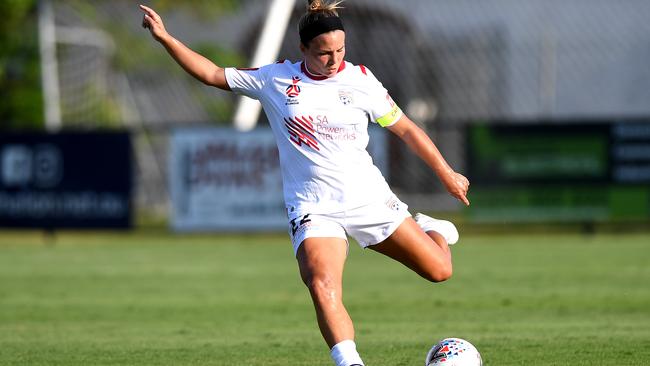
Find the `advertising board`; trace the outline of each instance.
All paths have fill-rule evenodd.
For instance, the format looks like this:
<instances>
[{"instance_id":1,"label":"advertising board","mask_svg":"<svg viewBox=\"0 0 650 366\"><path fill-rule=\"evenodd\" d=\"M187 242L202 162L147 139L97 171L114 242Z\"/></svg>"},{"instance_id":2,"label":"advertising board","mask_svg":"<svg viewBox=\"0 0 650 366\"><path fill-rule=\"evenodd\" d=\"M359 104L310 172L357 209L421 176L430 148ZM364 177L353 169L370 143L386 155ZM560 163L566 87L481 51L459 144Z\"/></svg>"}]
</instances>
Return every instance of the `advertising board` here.
<instances>
[{"instance_id":1,"label":"advertising board","mask_svg":"<svg viewBox=\"0 0 650 366\"><path fill-rule=\"evenodd\" d=\"M468 211L471 218L478 221L599 221L646 220L650 218L650 121L568 121L561 123L482 123L469 126L468 135L468 172L472 185L471 194L472 206Z\"/></svg>"},{"instance_id":2,"label":"advertising board","mask_svg":"<svg viewBox=\"0 0 650 366\"><path fill-rule=\"evenodd\" d=\"M0 226L20 228L127 228L131 226L132 151L130 137L127 133L76 133L67 132L55 134L35 133L0 133Z\"/></svg>"}]
</instances>

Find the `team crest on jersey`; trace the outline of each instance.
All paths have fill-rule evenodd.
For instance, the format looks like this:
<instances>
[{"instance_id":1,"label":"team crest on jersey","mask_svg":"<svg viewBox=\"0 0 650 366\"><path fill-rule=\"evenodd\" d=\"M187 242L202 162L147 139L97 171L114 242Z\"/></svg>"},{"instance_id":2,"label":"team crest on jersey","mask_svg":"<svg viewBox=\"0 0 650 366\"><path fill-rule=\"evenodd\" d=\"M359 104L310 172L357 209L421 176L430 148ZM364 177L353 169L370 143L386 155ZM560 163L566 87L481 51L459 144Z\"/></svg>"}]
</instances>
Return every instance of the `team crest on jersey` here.
<instances>
[{"instance_id":1,"label":"team crest on jersey","mask_svg":"<svg viewBox=\"0 0 650 366\"><path fill-rule=\"evenodd\" d=\"M344 105L348 105L353 103L353 95L352 91L344 90L340 90L338 91L339 99Z\"/></svg>"},{"instance_id":2,"label":"team crest on jersey","mask_svg":"<svg viewBox=\"0 0 650 366\"><path fill-rule=\"evenodd\" d=\"M297 84L302 80L299 76L293 76L292 79L292 84L287 87L285 92L288 98L294 98L298 97L301 91L301 87Z\"/></svg>"}]
</instances>

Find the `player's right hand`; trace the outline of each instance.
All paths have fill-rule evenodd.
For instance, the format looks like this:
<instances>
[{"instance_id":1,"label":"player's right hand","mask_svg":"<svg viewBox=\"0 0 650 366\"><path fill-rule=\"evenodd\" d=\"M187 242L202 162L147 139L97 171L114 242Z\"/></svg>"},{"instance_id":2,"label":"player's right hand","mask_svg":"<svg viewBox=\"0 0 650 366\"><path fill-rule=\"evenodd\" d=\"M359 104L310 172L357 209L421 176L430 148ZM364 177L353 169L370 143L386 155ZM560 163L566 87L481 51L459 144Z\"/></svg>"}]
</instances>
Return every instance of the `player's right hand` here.
<instances>
[{"instance_id":1,"label":"player's right hand","mask_svg":"<svg viewBox=\"0 0 650 366\"><path fill-rule=\"evenodd\" d=\"M168 34L165 28L162 20L160 16L152 9L148 7L143 5L138 5L144 14L143 18L142 23L143 28L149 29L153 37L158 41L159 41Z\"/></svg>"}]
</instances>

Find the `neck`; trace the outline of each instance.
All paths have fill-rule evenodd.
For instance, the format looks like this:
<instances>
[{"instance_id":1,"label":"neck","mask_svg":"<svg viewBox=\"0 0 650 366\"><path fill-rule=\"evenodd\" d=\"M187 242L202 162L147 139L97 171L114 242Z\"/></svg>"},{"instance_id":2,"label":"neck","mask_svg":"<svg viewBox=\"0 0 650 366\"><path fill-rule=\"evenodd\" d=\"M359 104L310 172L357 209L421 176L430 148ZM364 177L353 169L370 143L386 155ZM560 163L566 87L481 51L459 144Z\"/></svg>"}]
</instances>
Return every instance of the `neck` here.
<instances>
[{"instance_id":1,"label":"neck","mask_svg":"<svg viewBox=\"0 0 650 366\"><path fill-rule=\"evenodd\" d=\"M311 71L306 60L306 59L303 60L305 67L305 69L311 74L315 76L327 77L325 75Z\"/></svg>"}]
</instances>

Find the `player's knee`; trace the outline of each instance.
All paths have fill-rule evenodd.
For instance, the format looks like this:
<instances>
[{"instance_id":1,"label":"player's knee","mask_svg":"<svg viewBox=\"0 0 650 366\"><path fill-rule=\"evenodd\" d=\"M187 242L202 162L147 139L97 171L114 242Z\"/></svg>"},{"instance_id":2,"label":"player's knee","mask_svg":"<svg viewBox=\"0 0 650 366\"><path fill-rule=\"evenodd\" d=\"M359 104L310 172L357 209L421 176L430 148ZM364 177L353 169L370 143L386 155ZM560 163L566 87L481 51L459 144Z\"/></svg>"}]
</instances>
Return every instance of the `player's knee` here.
<instances>
[{"instance_id":1,"label":"player's knee","mask_svg":"<svg viewBox=\"0 0 650 366\"><path fill-rule=\"evenodd\" d=\"M305 280L305 285L306 285L315 301L322 302L328 302L337 301L338 295L338 287L336 283L330 276L324 275L318 276L311 276Z\"/></svg>"},{"instance_id":2,"label":"player's knee","mask_svg":"<svg viewBox=\"0 0 650 366\"><path fill-rule=\"evenodd\" d=\"M439 282L443 282L449 279L452 275L453 271L452 266L450 262L442 263L436 263L435 265L429 266L426 271L421 275L426 279L432 282L438 283Z\"/></svg>"}]
</instances>

